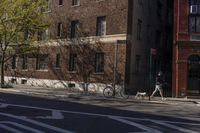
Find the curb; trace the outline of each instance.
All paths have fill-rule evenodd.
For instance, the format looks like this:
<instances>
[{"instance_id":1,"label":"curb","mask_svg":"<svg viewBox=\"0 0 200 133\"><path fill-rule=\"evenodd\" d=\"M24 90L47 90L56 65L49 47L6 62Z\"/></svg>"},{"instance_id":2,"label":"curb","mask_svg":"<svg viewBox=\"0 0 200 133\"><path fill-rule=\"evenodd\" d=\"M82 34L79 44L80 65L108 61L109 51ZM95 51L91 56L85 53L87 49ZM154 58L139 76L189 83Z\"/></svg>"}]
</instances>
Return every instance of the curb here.
<instances>
[{"instance_id":1,"label":"curb","mask_svg":"<svg viewBox=\"0 0 200 133\"><path fill-rule=\"evenodd\" d=\"M34 90L34 88L26 89L8 88L0 88L0 92L6 93L17 94L21 94L27 96L36 96L42 98L49 98L57 100L64 100L71 99L88 100L100 100L104 102L113 102L130 103L140 103L163 104L170 105L175 104L179 102L198 104L200 104L200 100L186 99L178 99L166 98L166 100L160 100L160 97L155 97L155 99L149 101L148 99L133 99L135 98L123 99L118 97L110 98L106 98L102 96L99 94L83 94L79 92L69 92L65 91L66 94L61 94L63 93L57 94L53 93L47 94L44 92L50 92L53 90L49 91L49 89L42 89L44 90L42 94L42 91L39 92L35 91L30 91L31 89Z\"/></svg>"}]
</instances>

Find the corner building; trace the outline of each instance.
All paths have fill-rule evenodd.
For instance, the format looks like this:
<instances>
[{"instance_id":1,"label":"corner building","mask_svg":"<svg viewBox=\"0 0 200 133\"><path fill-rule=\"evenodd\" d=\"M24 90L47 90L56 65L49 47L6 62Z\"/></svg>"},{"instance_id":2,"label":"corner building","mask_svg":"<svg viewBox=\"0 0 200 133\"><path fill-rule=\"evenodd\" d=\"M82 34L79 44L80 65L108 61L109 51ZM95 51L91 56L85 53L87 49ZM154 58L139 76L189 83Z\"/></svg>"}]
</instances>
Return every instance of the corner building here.
<instances>
[{"instance_id":1,"label":"corner building","mask_svg":"<svg viewBox=\"0 0 200 133\"><path fill-rule=\"evenodd\" d=\"M200 16L199 18L200 12L200 0L174 0L174 24L173 45L173 81L172 79L173 85L173 93L175 97L196 96L200 96L200 33Z\"/></svg>"}]
</instances>

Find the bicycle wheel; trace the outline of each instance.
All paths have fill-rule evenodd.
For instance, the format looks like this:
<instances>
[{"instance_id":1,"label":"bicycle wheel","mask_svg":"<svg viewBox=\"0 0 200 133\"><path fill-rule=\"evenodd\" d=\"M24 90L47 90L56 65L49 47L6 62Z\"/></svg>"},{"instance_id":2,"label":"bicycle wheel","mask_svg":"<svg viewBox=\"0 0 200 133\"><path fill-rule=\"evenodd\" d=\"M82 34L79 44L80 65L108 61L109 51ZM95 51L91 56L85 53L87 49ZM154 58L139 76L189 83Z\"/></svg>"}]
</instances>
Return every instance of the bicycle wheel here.
<instances>
[{"instance_id":1,"label":"bicycle wheel","mask_svg":"<svg viewBox=\"0 0 200 133\"><path fill-rule=\"evenodd\" d=\"M104 97L110 98L108 97L113 97L114 93L114 91L112 87L108 86L104 88L103 93Z\"/></svg>"},{"instance_id":2,"label":"bicycle wheel","mask_svg":"<svg viewBox=\"0 0 200 133\"><path fill-rule=\"evenodd\" d=\"M125 91L125 89L121 89L120 92L120 96L125 99L128 99L130 95L128 91Z\"/></svg>"}]
</instances>

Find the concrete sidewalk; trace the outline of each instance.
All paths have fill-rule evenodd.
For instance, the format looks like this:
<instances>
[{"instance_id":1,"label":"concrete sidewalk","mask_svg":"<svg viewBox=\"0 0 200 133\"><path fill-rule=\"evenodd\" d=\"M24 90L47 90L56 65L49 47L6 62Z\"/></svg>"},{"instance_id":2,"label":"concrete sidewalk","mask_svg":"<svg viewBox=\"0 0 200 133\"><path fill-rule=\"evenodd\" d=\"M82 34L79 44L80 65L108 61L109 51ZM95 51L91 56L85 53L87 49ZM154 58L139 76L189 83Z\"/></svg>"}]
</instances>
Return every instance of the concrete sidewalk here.
<instances>
[{"instance_id":1,"label":"concrete sidewalk","mask_svg":"<svg viewBox=\"0 0 200 133\"><path fill-rule=\"evenodd\" d=\"M0 88L0 92L6 93L17 94L32 96L54 99L59 100L67 100L71 99L80 100L100 100L105 101L128 102L140 102L162 104L174 104L183 103L200 104L200 99L196 99L178 98L173 98L167 97L165 101L164 99L163 102L160 97L155 97L149 101L149 97L145 97L144 99L135 99L135 97L133 95L128 98L130 99L126 99L126 100L119 97L109 98L107 98L103 97L103 95L99 93L92 93L86 94L82 92L78 91L70 91L66 89L53 88L35 87L23 85L16 85L12 88Z\"/></svg>"}]
</instances>

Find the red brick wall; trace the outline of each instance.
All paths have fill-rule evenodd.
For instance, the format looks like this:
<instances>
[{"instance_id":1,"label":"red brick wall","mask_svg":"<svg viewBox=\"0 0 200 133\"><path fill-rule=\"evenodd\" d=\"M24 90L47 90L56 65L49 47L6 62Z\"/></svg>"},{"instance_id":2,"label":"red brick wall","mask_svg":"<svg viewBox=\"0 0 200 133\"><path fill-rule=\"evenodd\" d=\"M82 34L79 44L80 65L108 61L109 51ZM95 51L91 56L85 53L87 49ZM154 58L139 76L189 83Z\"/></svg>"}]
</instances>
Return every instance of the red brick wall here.
<instances>
[{"instance_id":1,"label":"red brick wall","mask_svg":"<svg viewBox=\"0 0 200 133\"><path fill-rule=\"evenodd\" d=\"M107 26L106 33L107 35L118 34L125 34L127 33L128 13L128 0L105 0L101 1L93 0L81 0L80 6L74 6L73 8L71 0L65 0L63 5L61 6L58 5L58 1L53 1L52 8L51 13L50 11L51 25L51 30L50 28L52 38L56 38L57 28L57 23L62 21L63 25L63 29L66 34L62 37L69 37L69 33L71 21L75 20L79 20L81 24L82 29L85 31L89 32L89 36L95 36L96 34L96 25L97 17L102 16L106 16L106 28Z\"/></svg>"},{"instance_id":2,"label":"red brick wall","mask_svg":"<svg viewBox=\"0 0 200 133\"><path fill-rule=\"evenodd\" d=\"M188 78L187 80L188 72L188 59L190 55L194 54L193 48L198 49L195 44L194 46L190 40L190 35L188 29L189 23L189 19L188 19L190 7L189 6L189 0L174 0L174 22L173 49L173 67L172 80L172 84L173 96L177 96L176 97L181 95L181 89L185 88L187 91L188 83Z\"/></svg>"},{"instance_id":3,"label":"red brick wall","mask_svg":"<svg viewBox=\"0 0 200 133\"><path fill-rule=\"evenodd\" d=\"M11 67L11 60L10 60L7 71L6 70L6 75L21 77L31 78L46 79L58 80L73 81L83 82L83 77L80 73L82 72L78 71L76 73L68 71L69 61L69 55L71 50L70 50L69 46L64 46L66 47L60 46L48 46L44 47L40 50L39 54L48 54L49 56L49 63L48 65L49 69L47 70L36 70L36 54L32 55L29 55L28 64L28 70L21 70L21 60L18 60L16 70L12 70ZM105 83L112 82L113 78L113 69L115 53L114 48L115 50L115 45L113 44L100 44L100 47L95 51L98 52L103 52L105 61L104 64L104 73L95 73L93 69L93 71L90 77L91 82L101 82ZM126 49L126 45L118 45L118 49L117 53L118 57L117 62L117 70L121 76L121 79L124 80L125 72ZM56 62L56 54L57 54L60 53L61 57L60 68L56 68L55 66ZM87 56L90 58L94 59L95 55L91 54L90 55L90 51ZM82 56L78 52L77 54L78 58ZM95 59L94 62L92 63L95 63ZM92 62L87 62L90 63Z\"/></svg>"}]
</instances>

